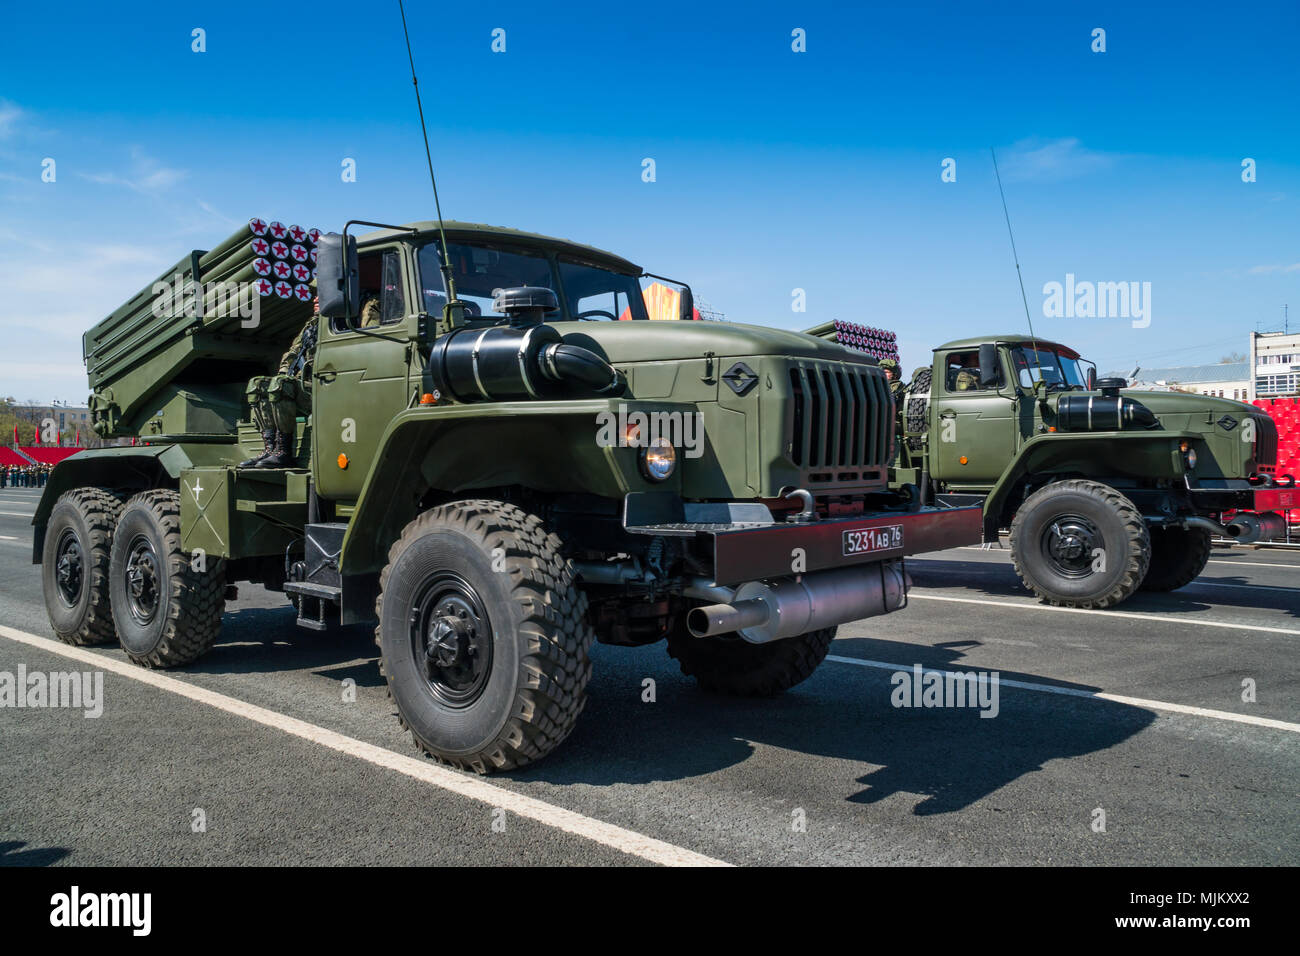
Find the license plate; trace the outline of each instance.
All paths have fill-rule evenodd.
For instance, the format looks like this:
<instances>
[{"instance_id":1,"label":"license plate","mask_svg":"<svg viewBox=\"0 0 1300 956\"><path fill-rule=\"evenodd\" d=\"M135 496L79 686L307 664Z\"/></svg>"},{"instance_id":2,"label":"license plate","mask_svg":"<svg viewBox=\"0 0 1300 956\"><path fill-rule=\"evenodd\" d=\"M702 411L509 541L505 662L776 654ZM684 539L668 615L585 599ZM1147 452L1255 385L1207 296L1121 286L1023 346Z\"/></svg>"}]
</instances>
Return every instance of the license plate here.
<instances>
[{"instance_id":1,"label":"license plate","mask_svg":"<svg viewBox=\"0 0 1300 956\"><path fill-rule=\"evenodd\" d=\"M903 548L903 525L891 525L842 531L842 555L847 556L856 556L876 552Z\"/></svg>"}]
</instances>

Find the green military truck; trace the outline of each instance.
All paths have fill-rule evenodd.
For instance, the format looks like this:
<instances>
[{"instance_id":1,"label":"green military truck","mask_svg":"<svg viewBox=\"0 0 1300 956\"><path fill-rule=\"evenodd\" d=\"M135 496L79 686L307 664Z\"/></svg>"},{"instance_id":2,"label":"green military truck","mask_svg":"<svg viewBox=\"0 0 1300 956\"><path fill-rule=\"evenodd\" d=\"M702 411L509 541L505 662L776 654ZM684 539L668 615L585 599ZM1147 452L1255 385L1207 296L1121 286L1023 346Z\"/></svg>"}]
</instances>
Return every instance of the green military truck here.
<instances>
[{"instance_id":1,"label":"green military truck","mask_svg":"<svg viewBox=\"0 0 1300 956\"><path fill-rule=\"evenodd\" d=\"M824 658L837 625L898 609L907 603L903 556L980 539L980 509L928 507L888 486L895 439L893 407L879 369L863 357L811 335L736 324L649 320L642 285L657 278L622 257L574 242L483 225L422 222L319 237L319 341L309 366L310 406L297 422L291 468L238 468L262 446L243 399L249 377L267 374L311 315L310 300L254 322L208 312L146 309L144 292L86 334L85 351L97 432L134 443L78 453L56 467L35 515L34 550L54 631L71 644L119 642L133 661L148 667L180 666L201 656L219 636L224 603L241 581L287 592L305 628L373 621L383 672L401 720L425 753L479 773L517 767L544 756L569 733L583 705L592 641L631 646L663 641L684 672L712 691L752 695L774 694L805 680ZM202 287L201 263L213 257L197 251L177 265L185 287ZM379 324L366 328L356 320L366 291L379 295ZM690 287L677 290L683 320L692 316Z\"/></svg>"},{"instance_id":2,"label":"green military truck","mask_svg":"<svg viewBox=\"0 0 1300 956\"><path fill-rule=\"evenodd\" d=\"M1125 379L1097 379L1095 366L1066 345L1022 334L960 339L935 348L931 367L915 370L898 413L904 436L891 478L895 487L912 488L923 503L982 506L985 542L996 542L1000 530L1009 528L1013 563L1024 585L1050 605L1105 609L1139 591L1170 591L1186 585L1204 570L1214 535L1249 543L1281 535L1285 529L1278 510L1295 506L1295 491L1274 484L1278 434L1271 419L1245 403L1194 394L1127 390ZM833 326L819 326L809 332L833 338Z\"/></svg>"}]
</instances>

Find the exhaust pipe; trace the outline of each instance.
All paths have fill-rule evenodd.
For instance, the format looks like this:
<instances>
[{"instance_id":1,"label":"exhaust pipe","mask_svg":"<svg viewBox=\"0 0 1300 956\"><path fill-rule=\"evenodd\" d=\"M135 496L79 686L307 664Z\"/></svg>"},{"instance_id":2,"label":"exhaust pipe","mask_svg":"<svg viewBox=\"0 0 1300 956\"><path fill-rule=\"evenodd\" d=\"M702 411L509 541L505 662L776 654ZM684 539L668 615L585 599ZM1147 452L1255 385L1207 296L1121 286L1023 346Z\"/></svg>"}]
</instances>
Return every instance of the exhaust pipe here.
<instances>
[{"instance_id":1,"label":"exhaust pipe","mask_svg":"<svg viewBox=\"0 0 1300 956\"><path fill-rule=\"evenodd\" d=\"M687 627L695 637L707 637L734 632L750 643L765 643L797 636L812 631L893 611L904 606L909 582L900 560L806 574L799 580L788 578L771 583L749 582L738 587L733 602L694 608L687 615Z\"/></svg>"},{"instance_id":2,"label":"exhaust pipe","mask_svg":"<svg viewBox=\"0 0 1300 956\"><path fill-rule=\"evenodd\" d=\"M1226 526L1226 533L1238 543L1248 544L1283 536L1285 532L1285 524L1282 517L1274 511L1265 513L1237 513Z\"/></svg>"}]
</instances>

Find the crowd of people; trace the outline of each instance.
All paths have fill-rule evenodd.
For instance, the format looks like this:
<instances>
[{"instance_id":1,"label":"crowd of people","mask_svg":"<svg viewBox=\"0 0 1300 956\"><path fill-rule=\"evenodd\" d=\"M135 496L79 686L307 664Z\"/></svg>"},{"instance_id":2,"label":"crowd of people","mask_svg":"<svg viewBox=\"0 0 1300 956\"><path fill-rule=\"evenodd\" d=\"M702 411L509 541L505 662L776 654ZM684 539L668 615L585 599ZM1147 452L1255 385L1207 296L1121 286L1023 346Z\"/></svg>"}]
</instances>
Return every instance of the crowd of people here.
<instances>
[{"instance_id":1,"label":"crowd of people","mask_svg":"<svg viewBox=\"0 0 1300 956\"><path fill-rule=\"evenodd\" d=\"M45 485L51 470L51 466L44 464L22 466L18 465L0 465L0 489L12 487L17 488L39 488Z\"/></svg>"}]
</instances>

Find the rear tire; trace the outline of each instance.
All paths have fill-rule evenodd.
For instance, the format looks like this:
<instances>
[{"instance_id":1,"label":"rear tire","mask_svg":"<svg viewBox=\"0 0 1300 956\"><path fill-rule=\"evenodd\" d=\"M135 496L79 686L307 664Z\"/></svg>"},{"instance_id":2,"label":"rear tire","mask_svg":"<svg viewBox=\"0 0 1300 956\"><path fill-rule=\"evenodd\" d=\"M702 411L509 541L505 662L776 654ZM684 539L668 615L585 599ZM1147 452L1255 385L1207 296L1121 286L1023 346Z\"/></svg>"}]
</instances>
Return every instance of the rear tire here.
<instances>
[{"instance_id":1,"label":"rear tire","mask_svg":"<svg viewBox=\"0 0 1300 956\"><path fill-rule=\"evenodd\" d=\"M924 446L924 435L928 426L928 408L931 386L932 370L924 367L916 373L906 391L904 423L909 448L915 451Z\"/></svg>"},{"instance_id":2,"label":"rear tire","mask_svg":"<svg viewBox=\"0 0 1300 956\"><path fill-rule=\"evenodd\" d=\"M204 570L197 570L181 544L179 495L177 491L158 489L139 493L123 507L114 536L110 572L110 595L117 634L122 646L133 662L149 668L177 667L192 662L208 650L220 634L225 592L224 562L208 557Z\"/></svg>"},{"instance_id":3,"label":"rear tire","mask_svg":"<svg viewBox=\"0 0 1300 956\"><path fill-rule=\"evenodd\" d=\"M826 656L837 630L834 626L786 639L760 644L751 643L736 635L722 635L697 639L685 629L684 616L674 627L668 638L668 653L678 662L683 674L695 677L701 688L709 692L728 696L771 697L790 689L810 677Z\"/></svg>"},{"instance_id":4,"label":"rear tire","mask_svg":"<svg viewBox=\"0 0 1300 956\"><path fill-rule=\"evenodd\" d=\"M47 524L42 554L42 580L45 603L52 628L62 642L77 646L90 646L110 643L116 638L109 594L109 569L114 529L122 506L117 496L103 488L83 487L65 492L55 503Z\"/></svg>"},{"instance_id":5,"label":"rear tire","mask_svg":"<svg viewBox=\"0 0 1300 956\"><path fill-rule=\"evenodd\" d=\"M480 773L514 769L544 757L569 735L584 705L591 668L589 653L595 634L586 619L587 598L576 586L572 564L561 555L561 539L546 530L539 518L515 506L492 500L463 500L429 510L408 524L392 548L380 581L376 635L382 669L402 723L422 751L443 763Z\"/></svg>"},{"instance_id":6,"label":"rear tire","mask_svg":"<svg viewBox=\"0 0 1300 956\"><path fill-rule=\"evenodd\" d=\"M1144 520L1135 505L1116 489L1092 480L1073 479L1055 482L1035 492L1019 508L1012 523L1010 537L1013 562L1022 582L1046 604L1075 608L1102 609L1118 604L1136 591L1147 573L1152 546Z\"/></svg>"},{"instance_id":7,"label":"rear tire","mask_svg":"<svg viewBox=\"0 0 1300 956\"><path fill-rule=\"evenodd\" d=\"M1202 528L1155 528L1150 530L1151 546L1151 559L1147 573L1141 585L1143 591L1168 592L1185 586L1202 573L1208 561L1211 551L1211 536L1209 531Z\"/></svg>"}]
</instances>

